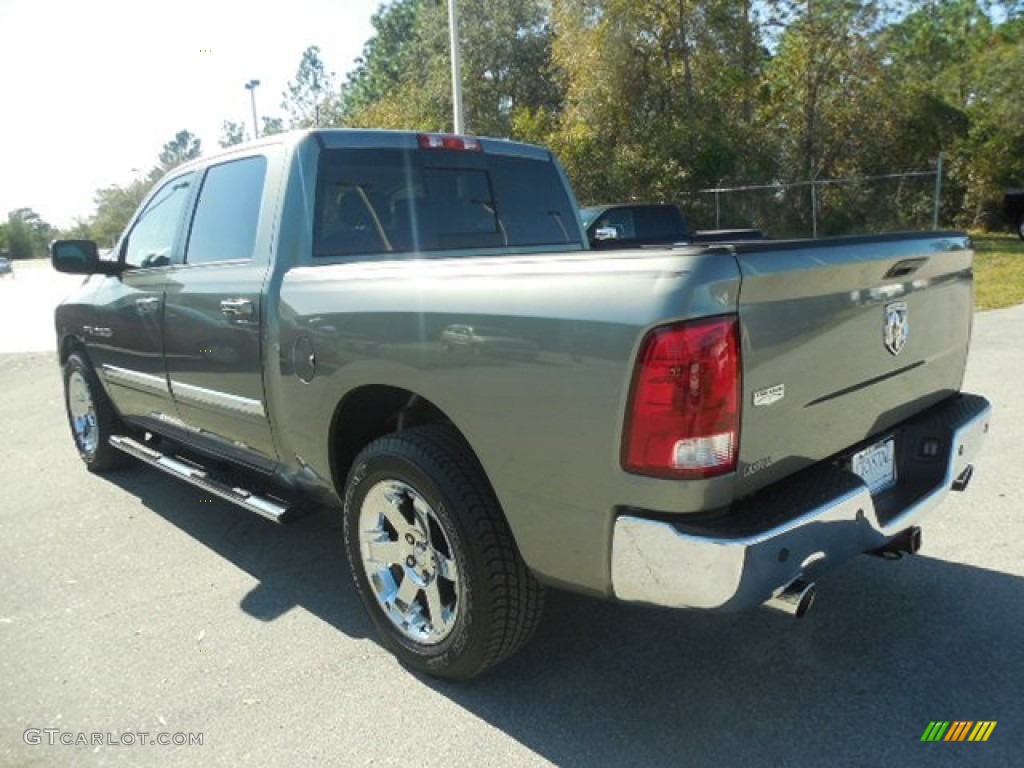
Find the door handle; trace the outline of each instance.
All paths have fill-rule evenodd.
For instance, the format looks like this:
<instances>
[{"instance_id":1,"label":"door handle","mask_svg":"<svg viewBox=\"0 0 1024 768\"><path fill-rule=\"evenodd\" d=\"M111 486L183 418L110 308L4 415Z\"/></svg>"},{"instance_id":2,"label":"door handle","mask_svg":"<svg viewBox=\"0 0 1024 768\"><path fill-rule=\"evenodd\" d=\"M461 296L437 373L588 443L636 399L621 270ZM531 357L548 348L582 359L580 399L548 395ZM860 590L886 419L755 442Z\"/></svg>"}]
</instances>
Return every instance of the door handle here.
<instances>
[{"instance_id":1,"label":"door handle","mask_svg":"<svg viewBox=\"0 0 1024 768\"><path fill-rule=\"evenodd\" d=\"M154 296L137 299L135 302L137 310L140 314L146 314L155 312L159 309L161 302L161 298Z\"/></svg>"},{"instance_id":2,"label":"door handle","mask_svg":"<svg viewBox=\"0 0 1024 768\"><path fill-rule=\"evenodd\" d=\"M248 299L225 299L220 302L220 307L221 313L230 319L241 320L252 320L255 316L255 307L252 301Z\"/></svg>"}]
</instances>

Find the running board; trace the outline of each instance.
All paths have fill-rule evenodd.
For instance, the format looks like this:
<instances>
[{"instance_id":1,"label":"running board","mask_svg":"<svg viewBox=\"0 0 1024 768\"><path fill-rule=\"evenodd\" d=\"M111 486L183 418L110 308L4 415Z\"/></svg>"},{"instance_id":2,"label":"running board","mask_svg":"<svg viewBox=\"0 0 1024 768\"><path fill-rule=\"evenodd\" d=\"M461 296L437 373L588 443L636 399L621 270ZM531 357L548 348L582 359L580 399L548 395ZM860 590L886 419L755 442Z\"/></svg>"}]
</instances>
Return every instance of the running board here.
<instances>
[{"instance_id":1,"label":"running board","mask_svg":"<svg viewBox=\"0 0 1024 768\"><path fill-rule=\"evenodd\" d=\"M284 523L291 508L280 501L257 495L242 488L221 482L213 477L208 471L201 467L162 453L131 438L114 434L109 439L110 444L117 449L141 461L217 496L278 523Z\"/></svg>"}]
</instances>

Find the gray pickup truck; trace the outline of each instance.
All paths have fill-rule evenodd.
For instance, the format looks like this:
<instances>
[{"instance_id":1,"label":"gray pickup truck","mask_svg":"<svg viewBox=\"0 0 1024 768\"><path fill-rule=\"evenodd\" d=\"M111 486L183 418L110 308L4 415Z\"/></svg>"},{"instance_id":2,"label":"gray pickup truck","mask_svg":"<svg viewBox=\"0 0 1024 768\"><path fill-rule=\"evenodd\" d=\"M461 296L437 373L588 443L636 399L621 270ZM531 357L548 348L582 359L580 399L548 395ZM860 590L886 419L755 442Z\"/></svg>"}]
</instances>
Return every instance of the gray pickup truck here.
<instances>
[{"instance_id":1,"label":"gray pickup truck","mask_svg":"<svg viewBox=\"0 0 1024 768\"><path fill-rule=\"evenodd\" d=\"M545 586L680 608L730 611L766 604L800 616L810 607L819 574L857 553L912 553L920 546L919 522L951 491L966 487L991 415L985 398L961 393L972 319L972 253L968 237L952 232L595 252L588 249L574 196L552 153L538 147L485 138L377 131L320 130L275 136L178 167L153 189L107 260L90 241L60 241L51 250L57 270L91 275L56 311L57 339L73 442L89 470L109 470L132 457L278 522L309 501L342 509L346 553L359 594L386 645L410 667L445 678L469 678L510 655L528 639L540 617Z\"/></svg>"}]
</instances>

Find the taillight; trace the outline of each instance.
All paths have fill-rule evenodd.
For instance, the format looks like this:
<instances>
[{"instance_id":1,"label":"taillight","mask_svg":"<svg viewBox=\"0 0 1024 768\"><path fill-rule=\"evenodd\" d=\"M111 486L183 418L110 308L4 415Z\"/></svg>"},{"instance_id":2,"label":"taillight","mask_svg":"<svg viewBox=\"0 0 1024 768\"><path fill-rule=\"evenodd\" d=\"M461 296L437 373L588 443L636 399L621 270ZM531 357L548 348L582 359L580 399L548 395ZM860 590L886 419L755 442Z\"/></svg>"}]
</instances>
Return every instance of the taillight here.
<instances>
[{"instance_id":1,"label":"taillight","mask_svg":"<svg viewBox=\"0 0 1024 768\"><path fill-rule=\"evenodd\" d=\"M622 453L622 465L628 471L671 478L703 478L735 471L738 451L740 410L740 351L737 319L732 315L659 328L650 332L642 342L636 364L627 411Z\"/></svg>"},{"instance_id":2,"label":"taillight","mask_svg":"<svg viewBox=\"0 0 1024 768\"><path fill-rule=\"evenodd\" d=\"M448 134L427 133L419 135L419 144L422 149L438 149L479 152L483 150L481 142L474 137L462 136Z\"/></svg>"}]
</instances>

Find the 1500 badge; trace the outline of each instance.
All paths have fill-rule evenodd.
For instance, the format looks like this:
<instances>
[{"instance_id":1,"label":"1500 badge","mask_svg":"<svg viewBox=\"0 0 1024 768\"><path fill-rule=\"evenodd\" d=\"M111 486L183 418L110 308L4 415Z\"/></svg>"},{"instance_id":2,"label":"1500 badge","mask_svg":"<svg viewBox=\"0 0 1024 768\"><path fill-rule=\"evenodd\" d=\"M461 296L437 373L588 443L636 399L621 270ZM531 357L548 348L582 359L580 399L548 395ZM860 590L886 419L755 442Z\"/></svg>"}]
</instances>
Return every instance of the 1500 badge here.
<instances>
[{"instance_id":1,"label":"1500 badge","mask_svg":"<svg viewBox=\"0 0 1024 768\"><path fill-rule=\"evenodd\" d=\"M749 477L767 468L773 464L771 457L764 457L746 466L743 472L743 477Z\"/></svg>"},{"instance_id":2,"label":"1500 badge","mask_svg":"<svg viewBox=\"0 0 1024 768\"><path fill-rule=\"evenodd\" d=\"M113 334L111 329L108 327L101 327L97 326L83 325L82 330L85 335L103 338L111 338Z\"/></svg>"}]
</instances>

